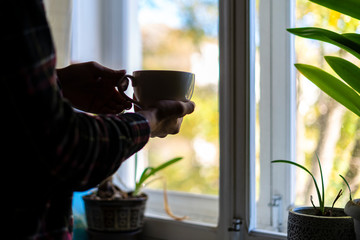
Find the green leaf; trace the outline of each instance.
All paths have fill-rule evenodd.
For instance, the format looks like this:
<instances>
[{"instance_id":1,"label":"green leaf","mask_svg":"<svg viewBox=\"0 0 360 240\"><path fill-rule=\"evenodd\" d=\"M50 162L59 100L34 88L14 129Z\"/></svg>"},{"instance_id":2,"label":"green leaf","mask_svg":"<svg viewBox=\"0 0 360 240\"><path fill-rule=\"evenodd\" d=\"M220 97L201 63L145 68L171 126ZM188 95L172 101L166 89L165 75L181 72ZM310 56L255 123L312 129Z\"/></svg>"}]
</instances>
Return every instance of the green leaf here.
<instances>
[{"instance_id":1,"label":"green leaf","mask_svg":"<svg viewBox=\"0 0 360 240\"><path fill-rule=\"evenodd\" d=\"M325 56L325 58L328 63L337 74L350 86L356 91L360 94L360 68L355 65L352 63L344 59L337 57L329 56Z\"/></svg>"},{"instance_id":2,"label":"green leaf","mask_svg":"<svg viewBox=\"0 0 360 240\"><path fill-rule=\"evenodd\" d=\"M320 206L322 206L322 202L323 202L318 185L316 180L312 173L306 168L303 166L295 162L290 161L286 160L273 160L272 163L284 163L291 164L300 168L307 172L312 178L317 191L318 198Z\"/></svg>"},{"instance_id":3,"label":"green leaf","mask_svg":"<svg viewBox=\"0 0 360 240\"><path fill-rule=\"evenodd\" d=\"M352 200L352 198L351 189L348 182L347 181L340 173L339 175L343 180L346 184L348 188L349 192L349 198L351 202Z\"/></svg>"},{"instance_id":4,"label":"green leaf","mask_svg":"<svg viewBox=\"0 0 360 240\"><path fill-rule=\"evenodd\" d=\"M306 38L318 40L332 44L337 46L347 51L355 56L360 59L360 44L356 42L349 38L349 34L347 37L341 34L336 33L325 29L312 27L307 27L303 28L295 28L287 29L288 31L289 32L298 36Z\"/></svg>"},{"instance_id":5,"label":"green leaf","mask_svg":"<svg viewBox=\"0 0 360 240\"><path fill-rule=\"evenodd\" d=\"M352 33L345 33L341 35L349 39L354 42L355 42L360 45L360 34Z\"/></svg>"},{"instance_id":6,"label":"green leaf","mask_svg":"<svg viewBox=\"0 0 360 240\"><path fill-rule=\"evenodd\" d=\"M172 159L164 163L157 167L152 170L151 175L153 175L157 172L177 162L183 159L182 157L178 157L173 159Z\"/></svg>"},{"instance_id":7,"label":"green leaf","mask_svg":"<svg viewBox=\"0 0 360 240\"><path fill-rule=\"evenodd\" d=\"M136 189L141 188L141 187L146 180L149 176L149 173L150 175L153 169L153 167L148 167L144 169L141 175L139 180L136 184Z\"/></svg>"},{"instance_id":8,"label":"green leaf","mask_svg":"<svg viewBox=\"0 0 360 240\"><path fill-rule=\"evenodd\" d=\"M360 1L358 0L310 0L310 1L318 4L331 9L342 13L348 15L352 17L360 20L360 10L359 12L360 6Z\"/></svg>"},{"instance_id":9,"label":"green leaf","mask_svg":"<svg viewBox=\"0 0 360 240\"><path fill-rule=\"evenodd\" d=\"M155 168L153 167L148 167L144 169L139 180L136 184L136 186L133 194L136 195L137 195L142 187L142 186L148 178L152 176L159 171L179 161L183 159L182 157L177 157L166 162Z\"/></svg>"},{"instance_id":10,"label":"green leaf","mask_svg":"<svg viewBox=\"0 0 360 240\"><path fill-rule=\"evenodd\" d=\"M325 193L324 182L322 169L320 160L317 154L316 155L319 167L320 174L321 176L322 192L322 200L320 204L320 210L324 216L325 208Z\"/></svg>"},{"instance_id":11,"label":"green leaf","mask_svg":"<svg viewBox=\"0 0 360 240\"><path fill-rule=\"evenodd\" d=\"M295 67L306 77L331 97L343 105L351 111L360 117L360 96L354 90L337 78L326 72L316 67L310 65L302 64L295 64Z\"/></svg>"}]
</instances>

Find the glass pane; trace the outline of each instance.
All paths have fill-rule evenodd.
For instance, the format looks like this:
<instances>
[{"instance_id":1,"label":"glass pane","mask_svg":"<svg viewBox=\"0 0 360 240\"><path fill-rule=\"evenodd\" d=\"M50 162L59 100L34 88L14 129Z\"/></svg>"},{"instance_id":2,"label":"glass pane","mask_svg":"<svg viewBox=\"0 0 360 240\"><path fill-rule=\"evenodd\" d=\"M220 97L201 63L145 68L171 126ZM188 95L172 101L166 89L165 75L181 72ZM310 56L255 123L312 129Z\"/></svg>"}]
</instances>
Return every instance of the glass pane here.
<instances>
[{"instance_id":1,"label":"glass pane","mask_svg":"<svg viewBox=\"0 0 360 240\"><path fill-rule=\"evenodd\" d=\"M297 161L312 171L316 178L320 181L320 176L316 158L316 153L321 161L325 185L326 205L330 207L341 188L345 193L338 201L336 207L344 207L349 198L347 189L339 174L343 175L349 181L354 196L359 197L360 191L359 185L360 175L359 167L360 163L360 119L341 105L320 90L302 75L297 72L297 91L298 95L297 122ZM360 32L359 21L305 0L297 0L296 23L297 27L305 27L315 26L341 33L350 32ZM348 53L332 45L323 43L319 41L309 40L298 37L295 40L297 62L310 64L321 68L329 72L334 73L326 62L323 56L329 55L342 57L359 66L359 60ZM315 205L319 205L313 182L304 172L296 170L296 179L305 179L296 183L296 205L311 205L309 196L313 195Z\"/></svg>"},{"instance_id":2,"label":"glass pane","mask_svg":"<svg viewBox=\"0 0 360 240\"><path fill-rule=\"evenodd\" d=\"M163 171L160 175L165 177L167 184L168 190L182 191L192 193L217 195L219 190L219 129L218 92L219 70L218 58L219 54L218 41L218 0L140 0L139 19L142 37L142 69L163 69L189 71L195 73L196 77L195 90L192 99L196 104L196 109L194 113L184 119L180 133L175 136L169 136L163 139L151 139L143 151L144 159L148 161L145 165L156 166L165 161L178 156L185 157L182 161ZM162 181L155 181L148 187L162 190Z\"/></svg>"},{"instance_id":3,"label":"glass pane","mask_svg":"<svg viewBox=\"0 0 360 240\"><path fill-rule=\"evenodd\" d=\"M294 148L295 136L293 128L293 123L295 104L295 79L293 79L290 69L292 69L292 57L291 40L285 29L290 26L292 13L291 10L293 1L289 0L275 0L273 1L261 0L255 2L255 54L255 97L256 117L255 132L256 148L255 176L256 190L255 194L256 200L256 228L269 231L282 232L286 231L287 208L292 203L291 194L291 177L287 166L281 165L272 165L271 161L277 159L291 159L293 154Z\"/></svg>"},{"instance_id":4,"label":"glass pane","mask_svg":"<svg viewBox=\"0 0 360 240\"><path fill-rule=\"evenodd\" d=\"M296 153L293 160L307 167L320 182L320 174L316 159L318 155L321 161L325 186L325 205L330 207L341 188L345 192L336 204L335 207L344 207L349 198L348 191L339 174L343 175L349 181L354 197L360 198L360 118L329 97L302 75L296 71L296 79L291 79L287 81L296 81L296 116L293 116L296 121ZM295 168L293 172L289 169L284 175L284 179L288 179L290 188L281 192L275 192L275 182L274 169L280 166L270 165L270 157L264 160L261 156L265 150L272 156L277 149L272 148L274 142L268 136L269 142L264 141L264 136L276 134L272 125L264 128L262 116L261 102L264 101L263 88L263 74L272 74L276 70L273 66L276 58L281 57L279 53L271 53L278 39L272 37L266 44L262 45L263 38L277 27L271 25L273 21L261 21L266 18L263 13L274 13L274 8L279 0L269 1L256 0L255 15L255 33L256 55L255 69L256 99L256 179L256 194L257 228L286 233L287 212L289 208L301 205L311 206L310 198L312 194L315 206L319 205L313 182L310 176L301 169ZM294 22L296 27L320 27L341 33L350 32L360 33L360 26L359 21L305 0L294 0L295 8ZM360 61L345 51L331 45L318 41L295 37L294 44L296 57L295 62L313 65L321 68L330 73L335 74L323 58L327 55L343 57L360 67ZM269 122L274 120L273 116L280 115L283 109L270 109L271 120L264 119ZM284 203L285 198L292 199L288 205ZM269 58L264 60L264 55ZM277 197L282 200L277 202ZM277 211L282 208L281 213Z\"/></svg>"}]
</instances>

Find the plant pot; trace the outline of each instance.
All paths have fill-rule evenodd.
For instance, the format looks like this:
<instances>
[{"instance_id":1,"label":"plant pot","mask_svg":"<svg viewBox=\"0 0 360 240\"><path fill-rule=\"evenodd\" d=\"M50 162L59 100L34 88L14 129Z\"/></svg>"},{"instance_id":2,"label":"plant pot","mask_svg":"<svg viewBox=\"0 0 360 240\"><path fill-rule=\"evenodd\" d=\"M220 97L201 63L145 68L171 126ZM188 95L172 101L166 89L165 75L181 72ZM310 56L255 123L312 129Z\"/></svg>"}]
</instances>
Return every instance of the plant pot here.
<instances>
[{"instance_id":1,"label":"plant pot","mask_svg":"<svg viewBox=\"0 0 360 240\"><path fill-rule=\"evenodd\" d=\"M88 229L93 231L114 232L125 232L136 231L142 228L144 223L144 219L145 205L148 198L144 193L143 195L134 198L120 199L104 200L106 199L95 199L91 197L91 195L84 196L83 198L85 205L85 209Z\"/></svg>"},{"instance_id":2,"label":"plant pot","mask_svg":"<svg viewBox=\"0 0 360 240\"><path fill-rule=\"evenodd\" d=\"M309 207L299 207L289 211L288 222L288 240L293 240L355 240L354 224L352 218L348 216L344 213L344 209L338 208L333 209L333 216L317 216L315 208Z\"/></svg>"},{"instance_id":3,"label":"plant pot","mask_svg":"<svg viewBox=\"0 0 360 240\"><path fill-rule=\"evenodd\" d=\"M360 202L360 199L356 199L352 201L349 201L346 205L344 210L347 215L352 217L354 221L354 225L356 236L356 240L360 240L360 205L356 204Z\"/></svg>"}]
</instances>

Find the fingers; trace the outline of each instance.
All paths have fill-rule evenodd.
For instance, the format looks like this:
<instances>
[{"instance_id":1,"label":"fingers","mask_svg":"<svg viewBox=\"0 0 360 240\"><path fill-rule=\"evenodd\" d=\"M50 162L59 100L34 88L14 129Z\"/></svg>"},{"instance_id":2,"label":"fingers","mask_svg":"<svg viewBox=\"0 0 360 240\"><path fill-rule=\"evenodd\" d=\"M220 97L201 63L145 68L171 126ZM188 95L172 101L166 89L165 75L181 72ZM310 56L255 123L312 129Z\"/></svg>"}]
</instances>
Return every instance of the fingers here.
<instances>
[{"instance_id":1,"label":"fingers","mask_svg":"<svg viewBox=\"0 0 360 240\"><path fill-rule=\"evenodd\" d=\"M126 109L127 110L131 109L132 107L132 103L130 102L121 95L118 91L114 90L114 92L107 104L107 106L117 111L118 112L116 113L121 112Z\"/></svg>"},{"instance_id":2,"label":"fingers","mask_svg":"<svg viewBox=\"0 0 360 240\"><path fill-rule=\"evenodd\" d=\"M182 115L181 117L185 116L185 115L193 113L195 109L195 103L191 101L187 101L189 102L180 102L181 105L182 103L183 109Z\"/></svg>"},{"instance_id":3,"label":"fingers","mask_svg":"<svg viewBox=\"0 0 360 240\"><path fill-rule=\"evenodd\" d=\"M123 77L126 73L126 70L114 70L101 65L95 62L93 63L95 67L96 68L98 73L105 77L110 78L119 78Z\"/></svg>"},{"instance_id":4,"label":"fingers","mask_svg":"<svg viewBox=\"0 0 360 240\"><path fill-rule=\"evenodd\" d=\"M193 112L195 108L195 103L191 101L186 102L178 101L167 100L163 100L158 102L155 107L158 109L157 116L159 119L170 118L179 118L184 117L184 116Z\"/></svg>"},{"instance_id":5,"label":"fingers","mask_svg":"<svg viewBox=\"0 0 360 240\"><path fill-rule=\"evenodd\" d=\"M119 91L126 91L128 87L129 83L129 80L125 77L126 78L122 78L120 82L117 83L117 87L120 88Z\"/></svg>"},{"instance_id":6,"label":"fingers","mask_svg":"<svg viewBox=\"0 0 360 240\"><path fill-rule=\"evenodd\" d=\"M91 112L105 114L116 114L122 112L122 111L131 109L132 105L131 102L128 101L121 96L118 91L114 90L113 89L113 93L108 99L98 98L95 97L92 102L93 102L90 107L88 111Z\"/></svg>"},{"instance_id":7,"label":"fingers","mask_svg":"<svg viewBox=\"0 0 360 240\"><path fill-rule=\"evenodd\" d=\"M150 126L151 132L151 137L158 137L162 138L167 136L169 134L175 134L179 133L182 122L184 116L193 112L195 108L194 102L188 101L187 102L168 100L161 100L149 107L144 108L137 112L145 117L148 121Z\"/></svg>"},{"instance_id":8,"label":"fingers","mask_svg":"<svg viewBox=\"0 0 360 240\"><path fill-rule=\"evenodd\" d=\"M96 62L88 62L88 64L92 65L92 67L94 70L95 74L103 78L107 81L111 81L114 86L118 83L119 79L120 79L126 74L126 70L116 70L108 68Z\"/></svg>"},{"instance_id":9,"label":"fingers","mask_svg":"<svg viewBox=\"0 0 360 240\"><path fill-rule=\"evenodd\" d=\"M158 128L158 129L154 131L151 133L151 137L156 137L163 138L167 136L168 134L173 135L177 134L180 132L180 128L183 120L183 118L172 118L170 119L164 120Z\"/></svg>"}]
</instances>

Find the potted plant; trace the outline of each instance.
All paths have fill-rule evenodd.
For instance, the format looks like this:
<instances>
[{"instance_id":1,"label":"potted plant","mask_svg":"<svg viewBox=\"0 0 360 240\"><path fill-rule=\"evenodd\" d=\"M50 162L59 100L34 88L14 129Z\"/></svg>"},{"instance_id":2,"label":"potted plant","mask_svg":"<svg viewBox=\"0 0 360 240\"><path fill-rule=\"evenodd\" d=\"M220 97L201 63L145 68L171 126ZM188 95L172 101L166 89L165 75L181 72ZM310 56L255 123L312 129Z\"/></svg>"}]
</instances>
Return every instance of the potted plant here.
<instances>
[{"instance_id":1,"label":"potted plant","mask_svg":"<svg viewBox=\"0 0 360 240\"><path fill-rule=\"evenodd\" d=\"M124 239L137 239L132 237L137 235L141 232L144 222L144 217L145 207L148 196L142 192L143 187L149 182L149 178L155 175L156 173L181 160L183 157L177 157L170 160L157 167L148 167L144 169L139 179L135 184L135 189L130 192L125 192L115 185L114 184L111 177L102 182L97 189L90 194L83 197L84 202L89 235L91 239L104 239L104 235L118 237L120 233ZM169 215L171 214L166 206Z\"/></svg>"},{"instance_id":2,"label":"potted plant","mask_svg":"<svg viewBox=\"0 0 360 240\"><path fill-rule=\"evenodd\" d=\"M360 240L360 199L352 199L351 189L346 179L341 176L344 180L349 190L349 199L350 199L346 205L344 210L347 215L352 217L354 221L354 225L356 236L356 240Z\"/></svg>"},{"instance_id":3,"label":"potted plant","mask_svg":"<svg viewBox=\"0 0 360 240\"><path fill-rule=\"evenodd\" d=\"M331 56L324 56L325 60L336 73L338 77L334 76L319 68L305 64L295 64L295 67L306 77L331 97L358 116L360 116L360 68L354 64L342 58ZM309 27L303 28L294 28L288 29L289 32L298 36L318 40L332 44L348 52L360 60L360 34L354 33L345 33L341 34L321 28ZM360 1L356 0L348 0L344 1L334 0L310 0L310 1L344 14L356 19L360 20ZM360 200L352 200L350 195L350 200L345 207L345 213L353 217L358 239L360 240L360 228L359 224L360 218L360 208L359 204ZM311 173L300 165L297 165L308 172L313 178L315 183L315 180ZM321 196L317 187L318 196L320 203Z\"/></svg>"},{"instance_id":4,"label":"potted plant","mask_svg":"<svg viewBox=\"0 0 360 240\"><path fill-rule=\"evenodd\" d=\"M325 194L323 178L321 164L319 158L317 158L320 170L322 191L320 193L320 189L314 176L307 168L295 162L284 160L275 160L271 163L282 163L291 164L300 168L307 172L312 177L316 190L319 203L318 207L315 206L312 196L309 196L313 207L300 207L289 210L288 221L288 228L287 232L289 240L304 240L308 239L315 240L320 240L324 239L329 240L350 240L355 239L354 226L352 218L346 215L343 208L333 208L336 202L342 194L342 190L340 190L331 207L325 207Z\"/></svg>"},{"instance_id":5,"label":"potted plant","mask_svg":"<svg viewBox=\"0 0 360 240\"><path fill-rule=\"evenodd\" d=\"M331 56L324 56L325 59L330 66L337 74L340 78L334 76L317 67L305 64L295 64L296 68L306 77L326 93L358 116L360 116L360 68L354 64L342 58ZM288 29L289 32L298 36L326 42L337 46L353 55L360 60L360 34L354 33L347 33L341 34L321 28L309 27L305 27L303 28L294 28ZM310 0L310 1L360 20L360 1L356 0L348 0L344 1L334 0Z\"/></svg>"}]
</instances>

